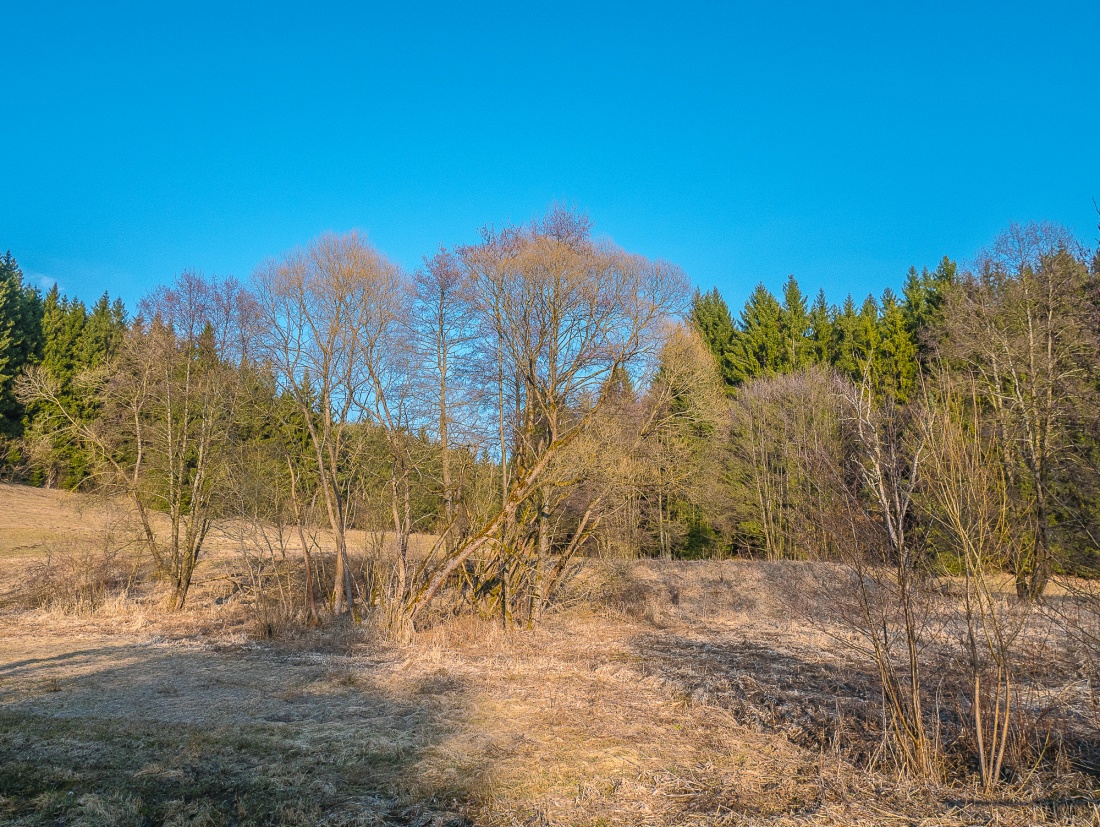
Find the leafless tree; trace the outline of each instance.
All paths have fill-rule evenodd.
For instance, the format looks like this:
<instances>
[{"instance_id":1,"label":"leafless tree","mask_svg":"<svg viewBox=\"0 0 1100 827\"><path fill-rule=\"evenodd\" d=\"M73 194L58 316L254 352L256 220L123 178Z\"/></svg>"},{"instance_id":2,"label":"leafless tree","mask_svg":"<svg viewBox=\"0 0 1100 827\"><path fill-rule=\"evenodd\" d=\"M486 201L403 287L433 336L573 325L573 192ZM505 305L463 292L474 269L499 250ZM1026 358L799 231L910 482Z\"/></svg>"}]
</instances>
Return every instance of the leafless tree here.
<instances>
[{"instance_id":1,"label":"leafless tree","mask_svg":"<svg viewBox=\"0 0 1100 827\"><path fill-rule=\"evenodd\" d=\"M1081 413L1096 407L1095 387L1087 380L1098 356L1096 315L1082 252L1067 230L1050 224L1012 225L979 259L977 272L964 278L947 298L945 357L963 365L981 380L982 398L994 411L1018 512L1031 523L1030 541L1020 546L1013 562L1018 596L1035 600L1043 593L1052 571L1055 543L1052 534L1058 504L1054 488L1059 471L1075 448L1071 427Z\"/></svg>"},{"instance_id":2,"label":"leafless tree","mask_svg":"<svg viewBox=\"0 0 1100 827\"><path fill-rule=\"evenodd\" d=\"M842 462L841 410L837 402L845 396L846 386L831 372L814 367L795 373L757 379L738 389L731 404L731 462L730 466L731 504L740 527L740 535L751 550L769 559L819 557L828 555L827 538L820 530L822 509L826 509L825 494L812 478L808 454L837 468Z\"/></svg>"},{"instance_id":3,"label":"leafless tree","mask_svg":"<svg viewBox=\"0 0 1100 827\"><path fill-rule=\"evenodd\" d=\"M384 368L386 348L404 307L407 291L401 271L354 231L345 235L324 234L303 250L297 250L260 268L256 275L262 323L258 352L277 377L277 390L291 400L299 423L305 427L318 487L336 547L336 581L332 609L338 614L354 610L354 591L348 559L347 534L357 428L388 404L384 397L389 379Z\"/></svg>"},{"instance_id":4,"label":"leafless tree","mask_svg":"<svg viewBox=\"0 0 1100 827\"><path fill-rule=\"evenodd\" d=\"M439 487L443 504L442 529L446 552L452 552L462 533L459 518L464 471L468 471L468 450L455 451L452 442L456 427L461 446L476 444L469 423L471 404L469 383L475 330L469 274L452 252L441 249L414 276L415 304L411 330L423 379L420 418L436 440L439 457Z\"/></svg>"},{"instance_id":5,"label":"leafless tree","mask_svg":"<svg viewBox=\"0 0 1100 827\"><path fill-rule=\"evenodd\" d=\"M880 681L887 729L901 768L920 777L934 776L940 772L937 743L928 729L924 707L925 650L932 636L934 598L928 586L928 566L921 538L911 536L914 498L922 477L927 448L921 431L916 427L913 403L903 408L878 397L869 376L861 383L842 382L836 403L843 430L843 451L837 453L808 445L801 456L813 488L815 505L805 516L814 522L833 558L842 565L838 577L827 585L829 614L853 635L844 639L873 664Z\"/></svg>"},{"instance_id":6,"label":"leafless tree","mask_svg":"<svg viewBox=\"0 0 1100 827\"><path fill-rule=\"evenodd\" d=\"M926 620L923 616L921 550L908 533L915 489L919 484L927 447L921 434L912 428L913 410L900 408L889 399L877 404L869 380L852 387L845 400L854 443L854 487L846 505L853 526L860 522L868 545L854 544L855 554L848 556L856 575L864 628L878 669L892 725L906 767L923 777L936 773L935 750L925 726L922 691L921 633ZM884 579L879 572L890 572Z\"/></svg>"},{"instance_id":7,"label":"leafless tree","mask_svg":"<svg viewBox=\"0 0 1100 827\"><path fill-rule=\"evenodd\" d=\"M67 409L45 371L27 373L20 388L24 398L47 402L64 418L70 430L98 460L101 481L122 489L131 499L139 517L145 542L159 569L171 582L168 610L182 609L210 527L219 513L227 469L228 448L234 437L241 400L241 365L248 355L234 346L249 339L256 309L251 297L235 280L209 280L187 271L171 286L159 289L141 302L142 315L128 333L117 357L108 365L78 377L78 383L101 404L101 417L86 423ZM166 514L170 525L165 533L157 528L156 511Z\"/></svg>"},{"instance_id":8,"label":"leafless tree","mask_svg":"<svg viewBox=\"0 0 1100 827\"><path fill-rule=\"evenodd\" d=\"M543 584L543 574L552 570L553 512L561 494L546 483L548 473L564 452L578 441L607 402L608 379L618 370L641 371L656 358L668 319L687 299L686 283L678 270L591 240L587 219L557 209L536 225L486 232L481 243L459 250L461 265L467 270L478 320L481 352L495 357L496 371L490 363L482 374L484 391L497 385L502 442L497 446L502 466L501 507L451 551L424 561L409 597L407 614L413 621L466 560L483 550L511 545L513 554L528 547L532 583Z\"/></svg>"},{"instance_id":9,"label":"leafless tree","mask_svg":"<svg viewBox=\"0 0 1100 827\"><path fill-rule=\"evenodd\" d=\"M979 764L983 785L987 793L999 782L1010 738L1015 687L1014 670L1014 646L1028 618L1029 604L1007 605L997 586L997 577L1009 566L1021 537L1021 527L1015 520L1001 446L996 445L997 431L986 422L975 377L942 375L935 388L927 388L919 422L927 452L923 492L924 513L943 541L943 549L960 562L963 576L963 604L965 627L962 649L970 684L969 729Z\"/></svg>"}]
</instances>

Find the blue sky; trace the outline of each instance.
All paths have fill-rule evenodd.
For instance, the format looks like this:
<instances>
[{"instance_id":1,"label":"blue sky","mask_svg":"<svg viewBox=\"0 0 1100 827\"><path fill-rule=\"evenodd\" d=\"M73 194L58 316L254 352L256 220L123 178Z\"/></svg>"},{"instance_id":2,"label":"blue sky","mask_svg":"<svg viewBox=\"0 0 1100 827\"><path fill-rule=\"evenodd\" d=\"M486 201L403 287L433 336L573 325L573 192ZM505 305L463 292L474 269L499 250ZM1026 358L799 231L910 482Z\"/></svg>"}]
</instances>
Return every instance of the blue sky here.
<instances>
[{"instance_id":1,"label":"blue sky","mask_svg":"<svg viewBox=\"0 0 1100 827\"><path fill-rule=\"evenodd\" d=\"M1100 1L1071 3L662 3L457 4L3 3L3 60L0 64L0 248L10 248L29 275L87 299L107 290L128 302L187 268L246 278L258 263L330 230L362 229L389 257L410 268L440 245L472 241L480 225L532 219L556 201L588 211L598 230L630 250L677 262L704 290L715 284L737 306L759 280L776 290L791 272L808 292L824 286L832 300L898 286L910 264L932 266L945 254L965 261L1009 222L1046 218L1066 224L1089 246L1096 244L1100 179Z\"/></svg>"}]
</instances>

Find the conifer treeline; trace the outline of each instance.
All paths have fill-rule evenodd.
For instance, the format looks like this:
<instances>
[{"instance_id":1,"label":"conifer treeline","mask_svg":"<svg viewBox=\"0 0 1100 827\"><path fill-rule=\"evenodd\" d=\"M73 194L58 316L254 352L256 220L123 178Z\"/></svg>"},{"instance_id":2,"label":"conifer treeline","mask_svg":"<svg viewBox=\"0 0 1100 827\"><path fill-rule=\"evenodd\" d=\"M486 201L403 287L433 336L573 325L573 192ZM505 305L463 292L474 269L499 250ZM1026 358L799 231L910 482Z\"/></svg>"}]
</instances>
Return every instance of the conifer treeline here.
<instances>
[{"instance_id":1,"label":"conifer treeline","mask_svg":"<svg viewBox=\"0 0 1100 827\"><path fill-rule=\"evenodd\" d=\"M850 294L841 305L830 305L822 289L810 304L793 275L788 278L779 301L762 283L756 286L736 321L717 289L695 295L691 317L715 358L724 381L730 391L749 380L800 370L812 365L829 366L855 381L863 381L868 370L878 391L904 403L912 393L918 372L931 347L930 336L934 336L945 291L957 279L957 265L945 256L934 271L910 269L900 298L888 287L879 300L870 294L858 308Z\"/></svg>"},{"instance_id":2,"label":"conifer treeline","mask_svg":"<svg viewBox=\"0 0 1100 827\"><path fill-rule=\"evenodd\" d=\"M85 371L104 366L117 350L127 327L127 314L120 298L112 301L106 291L90 309L80 300L63 296L55 283L43 298L37 289L26 283L16 260L9 250L0 260L0 441L0 448L8 475L19 474L31 484L77 488L89 472L86 452L56 426L52 412L44 405L23 406L15 396L15 379L30 365L42 365L56 378L65 403L89 422L96 414L94 403L74 385L74 379Z\"/></svg>"},{"instance_id":3,"label":"conifer treeline","mask_svg":"<svg viewBox=\"0 0 1100 827\"><path fill-rule=\"evenodd\" d=\"M1020 596L1039 596L1052 572L1100 573L1100 345L1100 252L1089 250L1063 228L1047 223L1011 226L980 253L973 271L962 271L947 257L933 271L911 269L900 298L887 288L879 299L870 296L858 307L850 296L839 306L829 304L822 292L811 305L792 276L779 299L759 284L736 319L716 290L695 295L691 316L722 374L730 406L729 432L705 454L720 466L709 473L723 482L724 501L701 510L692 503L678 503L673 509L702 525L684 535L709 538L702 548L684 547L691 554L722 548L770 557L835 555L840 552L822 535L820 505L867 473L867 452L887 449L861 419L870 403L877 417L892 417L896 474L913 476L913 499L904 516L909 530L920 532L923 552L951 570L959 553L940 535L942 518L930 504L937 481L918 466L941 446L930 424L949 417L968 450L983 457L1005 509L997 530L1004 532L1001 565L1014 572ZM822 475L835 478L832 493L822 490Z\"/></svg>"},{"instance_id":4,"label":"conifer treeline","mask_svg":"<svg viewBox=\"0 0 1100 827\"><path fill-rule=\"evenodd\" d=\"M695 295L690 318L713 354L726 387L730 391L750 379L796 371L811 365L829 365L858 382L869 367L879 388L904 402L909 396L936 323L945 288L956 280L957 265L945 257L934 270L910 268L900 301L888 287L879 300L870 294L857 309L850 294L841 305L830 305L822 289L811 304L792 275L784 285L781 301L759 283L735 321L717 288ZM34 406L27 411L14 396L14 380L26 365L43 364L59 380L65 400L79 409L85 404L72 382L82 371L104 365L117 348L128 325L123 302L104 293L89 310L81 300L63 296L55 284L44 297L26 282L16 260L9 250L0 260L0 436L8 438L8 466L32 460L27 481L48 486L77 487L88 472L78 448L53 434L48 412ZM95 410L83 408L84 416L93 417ZM21 446L13 440L24 436Z\"/></svg>"}]
</instances>

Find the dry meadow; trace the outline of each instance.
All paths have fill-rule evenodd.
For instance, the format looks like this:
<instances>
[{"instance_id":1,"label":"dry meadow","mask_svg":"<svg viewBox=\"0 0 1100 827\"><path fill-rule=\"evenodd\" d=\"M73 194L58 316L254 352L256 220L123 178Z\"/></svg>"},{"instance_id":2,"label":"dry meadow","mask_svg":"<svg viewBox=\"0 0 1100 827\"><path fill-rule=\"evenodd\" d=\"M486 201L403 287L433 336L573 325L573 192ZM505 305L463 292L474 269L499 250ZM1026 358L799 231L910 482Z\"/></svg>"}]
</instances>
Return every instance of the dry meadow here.
<instances>
[{"instance_id":1,"label":"dry meadow","mask_svg":"<svg viewBox=\"0 0 1100 827\"><path fill-rule=\"evenodd\" d=\"M497 620L462 614L440 619L402 646L371 633L368 623L259 629L246 594L234 587L232 543L220 537L200 567L190 606L166 617L143 563L124 543L125 514L110 504L77 495L0 485L0 822L15 825L493 825L1100 824L1099 763L1087 727L1086 688L1053 633L1033 643L1045 666L1027 685L1027 704L1057 697L1082 711L1039 731L1035 758L988 798L976 783L924 784L897 776L882 745L881 711L873 676L833 621L827 599L828 566L742 561L588 563L573 582L568 598L536 628L503 630ZM119 545L110 597L93 604L35 601L36 584L64 565L79 566L80 551ZM950 713L947 687L938 699Z\"/></svg>"}]
</instances>

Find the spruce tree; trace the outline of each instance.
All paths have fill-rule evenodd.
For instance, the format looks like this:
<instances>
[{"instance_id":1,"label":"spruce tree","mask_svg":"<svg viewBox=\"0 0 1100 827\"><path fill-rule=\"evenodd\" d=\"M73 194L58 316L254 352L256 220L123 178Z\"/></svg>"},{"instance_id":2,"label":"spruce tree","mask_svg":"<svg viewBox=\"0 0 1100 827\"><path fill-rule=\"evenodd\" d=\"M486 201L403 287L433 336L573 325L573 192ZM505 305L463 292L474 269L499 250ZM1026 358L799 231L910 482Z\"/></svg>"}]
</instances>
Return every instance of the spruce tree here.
<instances>
[{"instance_id":1,"label":"spruce tree","mask_svg":"<svg viewBox=\"0 0 1100 827\"><path fill-rule=\"evenodd\" d=\"M917 348L902 307L894 293L887 287L882 296L878 336L879 343L874 355L874 377L876 388L880 394L891 397L902 404L908 401L915 387L918 370Z\"/></svg>"},{"instance_id":2,"label":"spruce tree","mask_svg":"<svg viewBox=\"0 0 1100 827\"><path fill-rule=\"evenodd\" d=\"M806 299L793 275L790 275L783 289L783 304L780 310L780 329L784 344L784 352L782 368L789 371L800 370L812 361L812 344L809 338L811 327Z\"/></svg>"},{"instance_id":3,"label":"spruce tree","mask_svg":"<svg viewBox=\"0 0 1100 827\"><path fill-rule=\"evenodd\" d=\"M106 294L100 298L90 314L81 300L64 298L55 285L43 301L42 328L43 343L41 365L56 384L58 400L70 414L80 421L91 422L99 413L92 397L82 392L75 381L82 372L102 366L117 350L126 327L125 312L120 301L112 303ZM35 484L75 488L87 478L90 470L90 457L71 436L49 405L31 405L27 413L26 445L28 449L29 481Z\"/></svg>"},{"instance_id":4,"label":"spruce tree","mask_svg":"<svg viewBox=\"0 0 1100 827\"><path fill-rule=\"evenodd\" d=\"M23 408L14 395L14 382L24 367L37 361L42 351L42 301L38 291L24 284L22 271L10 251L0 258L0 437L18 437L23 431Z\"/></svg>"},{"instance_id":5,"label":"spruce tree","mask_svg":"<svg viewBox=\"0 0 1100 827\"><path fill-rule=\"evenodd\" d=\"M880 316L880 309L878 301L873 295L869 294L860 309L857 330L857 337L862 361L866 367L879 349L881 344L881 332L879 324Z\"/></svg>"},{"instance_id":6,"label":"spruce tree","mask_svg":"<svg viewBox=\"0 0 1100 827\"><path fill-rule=\"evenodd\" d=\"M115 352L121 343L126 329L126 313L121 300L110 301L109 295L105 292L97 301L88 317L81 343L81 362L86 367L95 367L100 365Z\"/></svg>"},{"instance_id":7,"label":"spruce tree","mask_svg":"<svg viewBox=\"0 0 1100 827\"><path fill-rule=\"evenodd\" d=\"M45 297L43 316L43 353L42 364L60 382L67 387L81 364L81 342L86 320L86 309L81 302L62 297L56 284Z\"/></svg>"},{"instance_id":8,"label":"spruce tree","mask_svg":"<svg viewBox=\"0 0 1100 827\"><path fill-rule=\"evenodd\" d=\"M697 291L694 297L691 312L692 322L713 356L718 367L728 392L742 380L735 364L735 354L737 347L738 333L728 307L715 286L709 293L702 294Z\"/></svg>"},{"instance_id":9,"label":"spruce tree","mask_svg":"<svg viewBox=\"0 0 1100 827\"><path fill-rule=\"evenodd\" d=\"M934 271L924 268L919 274L914 266L910 268L903 290L902 308L910 335L918 350L920 362L924 364L934 344L935 332L942 327L942 307L947 289L957 280L957 265L945 256Z\"/></svg>"},{"instance_id":10,"label":"spruce tree","mask_svg":"<svg viewBox=\"0 0 1100 827\"><path fill-rule=\"evenodd\" d=\"M809 330L808 339L808 352L811 363L820 365L829 363L830 353L830 342L832 337L833 317L835 311L829 308L823 288L818 293L808 315Z\"/></svg>"},{"instance_id":11,"label":"spruce tree","mask_svg":"<svg viewBox=\"0 0 1100 827\"><path fill-rule=\"evenodd\" d=\"M841 308L834 313L830 330L829 352L829 363L840 372L851 377L859 378L863 371L860 359L859 336L858 330L859 320L852 296L848 294Z\"/></svg>"},{"instance_id":12,"label":"spruce tree","mask_svg":"<svg viewBox=\"0 0 1100 827\"><path fill-rule=\"evenodd\" d=\"M879 326L879 306L873 295L869 295L857 312L850 294L841 309L833 318L830 348L830 363L840 372L857 382L862 382L875 369L874 360L881 344L881 332Z\"/></svg>"},{"instance_id":13,"label":"spruce tree","mask_svg":"<svg viewBox=\"0 0 1100 827\"><path fill-rule=\"evenodd\" d=\"M757 285L747 302L741 315L740 330L740 347L736 355L736 363L740 376L744 379L775 374L782 369L785 359L784 339L781 324L781 305L762 283Z\"/></svg>"}]
</instances>

